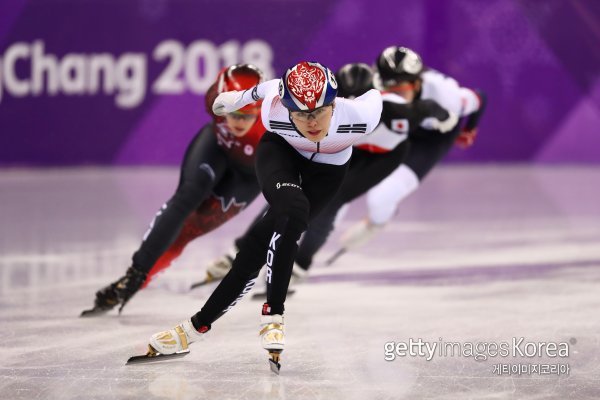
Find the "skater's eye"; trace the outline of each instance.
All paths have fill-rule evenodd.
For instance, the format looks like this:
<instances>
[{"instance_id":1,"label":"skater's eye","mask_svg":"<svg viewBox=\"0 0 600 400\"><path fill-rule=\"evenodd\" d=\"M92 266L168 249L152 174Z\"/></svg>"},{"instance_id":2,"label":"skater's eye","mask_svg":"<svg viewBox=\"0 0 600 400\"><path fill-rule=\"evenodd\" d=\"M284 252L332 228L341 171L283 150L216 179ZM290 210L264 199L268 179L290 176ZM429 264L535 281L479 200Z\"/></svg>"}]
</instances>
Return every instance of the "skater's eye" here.
<instances>
[{"instance_id":1,"label":"skater's eye","mask_svg":"<svg viewBox=\"0 0 600 400\"><path fill-rule=\"evenodd\" d=\"M256 115L251 114L235 113L231 113L229 114L233 119L238 120L249 121L255 119L256 117Z\"/></svg>"},{"instance_id":2,"label":"skater's eye","mask_svg":"<svg viewBox=\"0 0 600 400\"><path fill-rule=\"evenodd\" d=\"M332 106L326 106L315 110L311 112L296 111L292 111L291 114L294 119L299 121L303 121L304 122L309 120L310 119L319 119L328 114L327 113L326 111Z\"/></svg>"}]
</instances>

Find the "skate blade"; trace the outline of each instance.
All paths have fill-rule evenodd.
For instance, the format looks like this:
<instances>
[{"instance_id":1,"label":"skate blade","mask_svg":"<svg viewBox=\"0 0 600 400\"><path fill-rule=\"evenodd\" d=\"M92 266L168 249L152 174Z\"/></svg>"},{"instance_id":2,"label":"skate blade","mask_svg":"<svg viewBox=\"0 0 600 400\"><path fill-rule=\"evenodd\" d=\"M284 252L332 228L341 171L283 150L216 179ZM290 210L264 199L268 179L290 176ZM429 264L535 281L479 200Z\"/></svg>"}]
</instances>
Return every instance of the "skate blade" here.
<instances>
[{"instance_id":1,"label":"skate blade","mask_svg":"<svg viewBox=\"0 0 600 400\"><path fill-rule=\"evenodd\" d=\"M145 355L133 356L127 360L126 365L138 364L143 363L149 363L159 361L163 361L172 359L181 358L189 354L191 350L185 350L171 354L162 354L156 351L153 347L149 345L148 351Z\"/></svg>"},{"instance_id":2,"label":"skate blade","mask_svg":"<svg viewBox=\"0 0 600 400\"><path fill-rule=\"evenodd\" d=\"M269 360L269 364L271 371L277 375L280 375L281 364L270 359Z\"/></svg>"},{"instance_id":3,"label":"skate blade","mask_svg":"<svg viewBox=\"0 0 600 400\"><path fill-rule=\"evenodd\" d=\"M269 350L269 365L272 372L278 375L280 374L281 365L279 361L282 350Z\"/></svg>"},{"instance_id":4,"label":"skate blade","mask_svg":"<svg viewBox=\"0 0 600 400\"><path fill-rule=\"evenodd\" d=\"M80 317L91 317L100 316L105 314L111 310L109 309L101 309L93 308L91 309L82 311L80 315Z\"/></svg>"},{"instance_id":5,"label":"skate blade","mask_svg":"<svg viewBox=\"0 0 600 400\"><path fill-rule=\"evenodd\" d=\"M202 281L195 283L190 286L190 290L203 286L216 281L219 280L220 280L220 278L218 279L213 277L209 274L207 274L206 278Z\"/></svg>"},{"instance_id":6,"label":"skate blade","mask_svg":"<svg viewBox=\"0 0 600 400\"><path fill-rule=\"evenodd\" d=\"M325 263L327 266L331 266L338 258L346 253L347 249L345 248L340 248L337 252L328 259L327 259Z\"/></svg>"},{"instance_id":7,"label":"skate blade","mask_svg":"<svg viewBox=\"0 0 600 400\"><path fill-rule=\"evenodd\" d=\"M263 300L267 298L267 293L265 292L256 292L258 293L254 293L251 298L254 300ZM295 289L288 289L287 296L289 296L293 295L296 291Z\"/></svg>"}]
</instances>

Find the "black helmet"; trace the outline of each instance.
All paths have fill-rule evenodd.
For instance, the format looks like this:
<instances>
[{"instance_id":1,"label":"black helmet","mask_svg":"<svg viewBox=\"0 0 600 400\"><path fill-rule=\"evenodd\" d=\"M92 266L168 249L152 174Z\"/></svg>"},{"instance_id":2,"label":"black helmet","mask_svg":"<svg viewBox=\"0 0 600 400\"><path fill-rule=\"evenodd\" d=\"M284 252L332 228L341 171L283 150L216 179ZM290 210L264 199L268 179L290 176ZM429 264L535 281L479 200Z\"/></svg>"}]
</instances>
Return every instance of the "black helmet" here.
<instances>
[{"instance_id":1,"label":"black helmet","mask_svg":"<svg viewBox=\"0 0 600 400\"><path fill-rule=\"evenodd\" d=\"M350 63L341 67L335 74L338 85L338 96L343 97L357 97L363 94L372 88L373 78L373 73L371 69L367 64L361 63Z\"/></svg>"},{"instance_id":2,"label":"black helmet","mask_svg":"<svg viewBox=\"0 0 600 400\"><path fill-rule=\"evenodd\" d=\"M424 67L420 56L412 50L405 47L390 46L383 50L377 59L376 63L376 67L381 83L384 87L392 86L402 81L415 81L419 78Z\"/></svg>"}]
</instances>

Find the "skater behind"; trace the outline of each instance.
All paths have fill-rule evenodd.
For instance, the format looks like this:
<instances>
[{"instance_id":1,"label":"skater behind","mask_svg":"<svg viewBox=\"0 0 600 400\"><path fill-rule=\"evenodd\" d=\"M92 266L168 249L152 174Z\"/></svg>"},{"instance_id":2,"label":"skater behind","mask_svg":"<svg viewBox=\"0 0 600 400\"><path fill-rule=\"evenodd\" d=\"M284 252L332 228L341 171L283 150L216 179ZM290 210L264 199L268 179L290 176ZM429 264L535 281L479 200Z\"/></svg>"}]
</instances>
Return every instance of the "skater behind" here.
<instances>
[{"instance_id":1,"label":"skater behind","mask_svg":"<svg viewBox=\"0 0 600 400\"><path fill-rule=\"evenodd\" d=\"M334 199L313 222L303 237L296 258L296 276L302 280L312 263L314 256L324 244L333 230L336 218L344 206L366 193L396 170L412 151L410 136L418 131L420 125L426 120L437 132L427 132L431 135L447 134L458 123L458 116L455 112L445 109L433 99L416 99L409 101L393 91L382 91L383 110L380 124L372 134L355 143L355 147L349 170L343 185Z\"/></svg>"},{"instance_id":2,"label":"skater behind","mask_svg":"<svg viewBox=\"0 0 600 400\"><path fill-rule=\"evenodd\" d=\"M422 181L450 150L454 143L463 148L468 148L473 144L477 134L478 125L486 104L485 96L482 91L461 87L456 80L437 71L424 66L419 55L407 48L392 46L383 50L376 62L375 86L387 92L394 93L412 103L419 100L428 99L434 100L447 110L465 118L464 124L457 123L448 133L442 133L433 121L426 119L416 131L410 135L410 149L404 162L393 173L367 193L368 216L350 228L342 236L342 248L337 254L359 247L368 241L390 221L395 214L401 201L417 189Z\"/></svg>"},{"instance_id":3,"label":"skater behind","mask_svg":"<svg viewBox=\"0 0 600 400\"><path fill-rule=\"evenodd\" d=\"M382 109L381 94L373 89L354 100L336 98L337 85L333 72L318 63L302 62L287 70L280 80L269 81L243 92L226 92L218 96L213 107L216 114L233 112L251 102L263 99L262 110L263 123L267 129L257 149L256 170L261 189L270 206L263 218L255 223L242 243L231 270L223 279L199 312L173 329L155 334L150 339L149 357L186 351L189 343L198 340L210 329L213 322L231 308L252 287L261 267L267 264L267 300L261 308L260 334L263 348L269 351L271 368L277 373L279 369L279 354L284 348L284 305L299 237L307 227L309 220L319 213L335 195L343 180L352 152L352 144L373 130L378 124Z\"/></svg>"},{"instance_id":4,"label":"skater behind","mask_svg":"<svg viewBox=\"0 0 600 400\"><path fill-rule=\"evenodd\" d=\"M179 184L173 196L159 210L146 233L139 249L133 254L132 263L124 276L97 292L93 309L82 312L82 316L91 316L104 313L119 305L121 310L134 294L148 283L152 276L170 265L190 241L216 228L234 216L256 198L260 192L254 169L254 161L257 145L265 130L260 117L261 100L254 100L239 109L218 116L212 113L212 103L219 93L250 88L263 81L262 72L251 64L241 64L228 67L222 71L207 93L206 98L207 111L213 116L213 121L202 127L188 146L182 163Z\"/></svg>"}]
</instances>

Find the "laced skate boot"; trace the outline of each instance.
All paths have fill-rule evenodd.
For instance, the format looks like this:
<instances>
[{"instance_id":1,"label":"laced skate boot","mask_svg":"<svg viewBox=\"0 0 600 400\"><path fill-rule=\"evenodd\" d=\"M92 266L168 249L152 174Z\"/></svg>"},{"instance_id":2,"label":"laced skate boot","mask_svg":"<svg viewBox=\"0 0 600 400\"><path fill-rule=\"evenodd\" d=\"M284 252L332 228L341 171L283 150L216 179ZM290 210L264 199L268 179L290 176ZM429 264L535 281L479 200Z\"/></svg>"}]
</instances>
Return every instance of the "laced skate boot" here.
<instances>
[{"instance_id":1,"label":"laced skate boot","mask_svg":"<svg viewBox=\"0 0 600 400\"><path fill-rule=\"evenodd\" d=\"M177 353L184 351L188 351L188 345L203 338L204 333L208 331L208 327L203 327L202 332L197 331L190 320L185 320L180 324L169 330L154 334L150 339L150 346L158 353L167 355Z\"/></svg>"},{"instance_id":2,"label":"laced skate boot","mask_svg":"<svg viewBox=\"0 0 600 400\"><path fill-rule=\"evenodd\" d=\"M126 275L115 282L99 290L96 294L93 309L82 311L81 316L95 316L109 311L120 303L119 314L126 304L140 288L146 279L147 274L132 266L127 269Z\"/></svg>"},{"instance_id":3,"label":"laced skate boot","mask_svg":"<svg viewBox=\"0 0 600 400\"><path fill-rule=\"evenodd\" d=\"M269 363L271 370L278 375L281 367L280 360L280 355L283 350L285 345L283 316L278 314L273 315L262 315L261 317L260 332L262 347L269 352ZM266 303L263 309L268 306Z\"/></svg>"},{"instance_id":4,"label":"laced skate boot","mask_svg":"<svg viewBox=\"0 0 600 400\"><path fill-rule=\"evenodd\" d=\"M227 253L221 257L215 260L207 267L206 276L203 281L192 284L190 290L207 284L216 281L223 279L231 269L234 260L238 251L238 250L234 245Z\"/></svg>"},{"instance_id":5,"label":"laced skate boot","mask_svg":"<svg viewBox=\"0 0 600 400\"><path fill-rule=\"evenodd\" d=\"M182 357L190 353L188 345L203 338L203 334L209 330L209 327L203 326L200 331L196 330L190 320L186 320L171 329L157 333L151 336L146 354L129 358L127 364L143 363Z\"/></svg>"}]
</instances>

